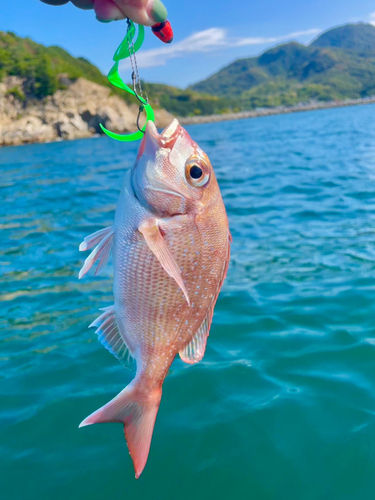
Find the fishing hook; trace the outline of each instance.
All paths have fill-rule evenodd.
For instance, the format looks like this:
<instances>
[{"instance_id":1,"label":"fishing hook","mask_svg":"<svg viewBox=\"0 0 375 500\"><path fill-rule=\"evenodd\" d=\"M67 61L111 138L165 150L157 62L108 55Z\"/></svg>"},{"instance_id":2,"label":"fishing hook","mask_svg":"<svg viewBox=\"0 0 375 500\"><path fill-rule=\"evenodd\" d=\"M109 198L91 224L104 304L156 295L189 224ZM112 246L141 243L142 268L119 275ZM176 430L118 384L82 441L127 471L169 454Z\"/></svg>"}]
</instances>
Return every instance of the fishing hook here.
<instances>
[{"instance_id":1,"label":"fishing hook","mask_svg":"<svg viewBox=\"0 0 375 500\"><path fill-rule=\"evenodd\" d=\"M138 116L137 114L137 119L136 123L138 130L144 134L145 134L145 132L142 128L139 123L140 117L142 113L144 110L144 106L142 103L139 107Z\"/></svg>"},{"instance_id":2,"label":"fishing hook","mask_svg":"<svg viewBox=\"0 0 375 500\"><path fill-rule=\"evenodd\" d=\"M144 110L144 106L148 104L148 97L146 93L145 95L145 99L143 96L139 96L139 95L136 88L136 76L134 71L133 70L132 76L133 86L133 90L135 95L137 99L140 103L137 119L136 123L137 125L138 130L144 134L146 132L144 132L139 124L140 117L142 113Z\"/></svg>"}]
</instances>

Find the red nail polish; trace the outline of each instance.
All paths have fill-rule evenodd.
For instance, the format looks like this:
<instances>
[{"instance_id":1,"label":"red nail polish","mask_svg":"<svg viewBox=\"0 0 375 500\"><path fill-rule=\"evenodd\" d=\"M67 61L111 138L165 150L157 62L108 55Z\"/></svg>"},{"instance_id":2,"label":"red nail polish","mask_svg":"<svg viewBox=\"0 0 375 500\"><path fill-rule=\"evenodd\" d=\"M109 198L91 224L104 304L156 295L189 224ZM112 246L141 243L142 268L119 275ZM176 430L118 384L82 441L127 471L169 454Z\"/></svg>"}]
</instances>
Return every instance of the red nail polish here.
<instances>
[{"instance_id":1,"label":"red nail polish","mask_svg":"<svg viewBox=\"0 0 375 500\"><path fill-rule=\"evenodd\" d=\"M170 22L167 20L161 23L158 23L152 26L152 31L162 42L167 43L171 43L173 40L173 31Z\"/></svg>"}]
</instances>

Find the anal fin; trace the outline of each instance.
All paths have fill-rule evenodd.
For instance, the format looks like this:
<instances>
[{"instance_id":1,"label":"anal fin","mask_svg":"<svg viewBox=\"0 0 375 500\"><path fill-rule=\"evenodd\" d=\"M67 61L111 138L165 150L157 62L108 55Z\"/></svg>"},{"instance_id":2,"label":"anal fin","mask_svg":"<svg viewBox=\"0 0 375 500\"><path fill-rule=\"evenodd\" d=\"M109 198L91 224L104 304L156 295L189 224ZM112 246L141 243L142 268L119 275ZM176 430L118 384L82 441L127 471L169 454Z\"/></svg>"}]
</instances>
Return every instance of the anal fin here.
<instances>
[{"instance_id":1,"label":"anal fin","mask_svg":"<svg viewBox=\"0 0 375 500\"><path fill-rule=\"evenodd\" d=\"M214 308L222 285L227 273L230 255L230 248L231 236L229 232L228 236L227 249L227 254L223 264L223 266L219 281L217 290L205 317L200 327L192 339L179 353L181 359L188 364L193 364L199 362L203 358L205 351L213 316Z\"/></svg>"},{"instance_id":2,"label":"anal fin","mask_svg":"<svg viewBox=\"0 0 375 500\"><path fill-rule=\"evenodd\" d=\"M192 340L186 345L184 349L179 352L180 357L185 363L192 364L198 363L203 357L205 352L207 340L211 323L211 320L207 315L197 332L194 336ZM209 314L212 319L212 313L210 310Z\"/></svg>"},{"instance_id":3,"label":"anal fin","mask_svg":"<svg viewBox=\"0 0 375 500\"><path fill-rule=\"evenodd\" d=\"M98 339L106 349L118 359L126 368L134 369L135 365L135 360L131 355L129 349L119 331L116 320L114 310L114 305L102 309L104 312L93 322L91 323L89 327L96 327L96 332L98 336Z\"/></svg>"}]
</instances>

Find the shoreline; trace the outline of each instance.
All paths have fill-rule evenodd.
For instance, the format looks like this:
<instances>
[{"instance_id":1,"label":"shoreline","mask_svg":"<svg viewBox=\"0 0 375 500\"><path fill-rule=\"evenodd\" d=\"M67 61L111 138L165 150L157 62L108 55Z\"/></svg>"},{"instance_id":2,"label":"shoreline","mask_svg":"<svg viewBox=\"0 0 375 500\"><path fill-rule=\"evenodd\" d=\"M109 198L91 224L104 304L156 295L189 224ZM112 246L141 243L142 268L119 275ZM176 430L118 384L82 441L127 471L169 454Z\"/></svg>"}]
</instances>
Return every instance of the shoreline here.
<instances>
[{"instance_id":1,"label":"shoreline","mask_svg":"<svg viewBox=\"0 0 375 500\"><path fill-rule=\"evenodd\" d=\"M220 115L211 115L184 117L179 117L178 120L183 125L187 125L209 123L215 122L228 121L266 116L285 114L307 111L311 111L315 110L354 106L370 104L375 104L375 96L374 96L363 98L337 101L319 102L314 102L303 104L299 104L292 106L283 106L272 108L259 108L255 110L224 114Z\"/></svg>"},{"instance_id":2,"label":"shoreline","mask_svg":"<svg viewBox=\"0 0 375 500\"><path fill-rule=\"evenodd\" d=\"M0 122L0 148L8 146L15 146L28 144L57 142L82 138L99 137L103 135L98 130L90 129L85 122L84 130L75 123L70 124L65 109L57 109L56 112L60 112L58 123L49 124L52 132L48 134L43 134L48 127L40 115L46 115L47 105L52 103L47 102L41 105L43 109L29 109L30 113L12 122L14 137L6 141L1 140L3 134L8 132L6 125ZM370 97L355 99L335 101L302 103L292 106L282 106L270 108L260 108L250 111L213 115L201 115L185 117L177 117L181 125L190 125L219 122L293 113L352 106L375 104L375 95ZM116 127L119 133L123 133L123 128L127 131L132 131L132 122L135 118L136 108L130 107L121 102L126 109L120 109L120 117L123 121L125 113L128 122L126 127ZM157 110L160 114L157 126L164 128L167 119L172 119L172 115L164 110ZM103 118L103 113L100 112L93 116L96 126ZM57 135L55 128L57 124L63 133ZM90 85L99 86L83 79L78 80ZM109 114L108 103L104 115ZM110 112L112 120L118 116ZM55 94L53 103L57 100Z\"/></svg>"}]
</instances>

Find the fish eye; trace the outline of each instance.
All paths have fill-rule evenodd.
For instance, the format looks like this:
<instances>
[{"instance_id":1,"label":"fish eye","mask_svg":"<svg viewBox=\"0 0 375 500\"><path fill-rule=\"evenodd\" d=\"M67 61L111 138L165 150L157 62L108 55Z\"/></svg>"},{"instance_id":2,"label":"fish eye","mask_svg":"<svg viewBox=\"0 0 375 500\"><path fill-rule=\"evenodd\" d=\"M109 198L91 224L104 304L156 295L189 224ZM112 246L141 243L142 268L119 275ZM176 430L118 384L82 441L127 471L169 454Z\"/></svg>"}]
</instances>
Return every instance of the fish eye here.
<instances>
[{"instance_id":1,"label":"fish eye","mask_svg":"<svg viewBox=\"0 0 375 500\"><path fill-rule=\"evenodd\" d=\"M202 177L203 173L202 169L198 166L197 165L193 165L190 169L190 177L193 179L199 179Z\"/></svg>"},{"instance_id":2,"label":"fish eye","mask_svg":"<svg viewBox=\"0 0 375 500\"><path fill-rule=\"evenodd\" d=\"M192 161L187 164L186 172L186 176L188 181L192 186L197 187L201 187L208 183L209 177L209 173L205 173L205 169L198 165L196 161Z\"/></svg>"}]
</instances>

